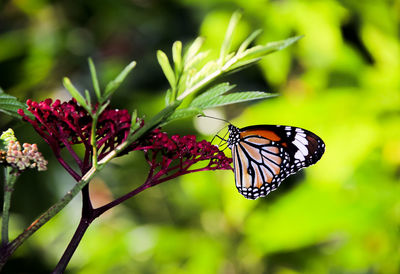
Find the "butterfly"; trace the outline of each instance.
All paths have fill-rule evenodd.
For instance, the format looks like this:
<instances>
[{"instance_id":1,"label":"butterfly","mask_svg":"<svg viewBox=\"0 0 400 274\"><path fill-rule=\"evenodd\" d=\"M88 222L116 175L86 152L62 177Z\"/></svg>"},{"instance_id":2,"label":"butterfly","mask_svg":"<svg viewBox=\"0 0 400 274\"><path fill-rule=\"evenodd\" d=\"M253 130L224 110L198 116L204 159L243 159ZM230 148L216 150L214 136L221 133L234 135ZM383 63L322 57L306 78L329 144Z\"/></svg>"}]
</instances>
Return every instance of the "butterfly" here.
<instances>
[{"instance_id":1,"label":"butterfly","mask_svg":"<svg viewBox=\"0 0 400 274\"><path fill-rule=\"evenodd\" d=\"M229 136L226 142L232 153L236 186L240 194L249 199L256 199L267 195L278 188L282 181L290 175L295 173L301 169L314 164L320 159L325 151L325 145L321 138L309 131L301 128L288 126L270 125L257 125L240 128L238 128L229 123L228 128Z\"/></svg>"}]
</instances>

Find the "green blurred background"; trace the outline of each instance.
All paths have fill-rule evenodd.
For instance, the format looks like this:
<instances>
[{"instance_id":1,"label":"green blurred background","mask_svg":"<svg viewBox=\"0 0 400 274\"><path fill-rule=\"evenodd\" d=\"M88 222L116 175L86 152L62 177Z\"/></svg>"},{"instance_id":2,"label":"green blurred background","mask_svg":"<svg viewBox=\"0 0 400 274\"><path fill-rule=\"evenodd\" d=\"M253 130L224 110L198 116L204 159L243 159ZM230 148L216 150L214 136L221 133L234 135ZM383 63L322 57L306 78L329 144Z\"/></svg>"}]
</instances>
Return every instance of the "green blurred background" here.
<instances>
[{"instance_id":1,"label":"green blurred background","mask_svg":"<svg viewBox=\"0 0 400 274\"><path fill-rule=\"evenodd\" d=\"M239 127L255 124L280 124L304 127L318 134L326 142L326 153L318 164L285 181L281 188L265 198L254 201L247 200L236 192L232 171L206 172L188 175L146 191L103 216L90 227L67 269L69 273L400 273L400 110L399 1L344 1L192 0L109 0L87 1L13 0L0 2L0 87L20 99L69 98L61 83L62 76L67 76L82 89L90 86L87 58L91 56L97 65L103 85L131 61L136 60L139 64L114 97L113 107L139 110L140 114L149 117L162 108L167 83L156 61L156 50L161 49L169 53L173 41L180 40L187 44L199 35L206 37L205 47L217 53L231 13L240 8L244 15L235 36L238 42L259 27L264 31L257 43L283 39L296 35L306 35L303 39L289 48L269 56L256 66L228 77L229 82L238 84L238 90L263 90L279 93L281 97L248 105L242 104L216 110L213 114L223 116ZM36 142L50 162L48 172L23 174L18 182L13 202L11 223L14 236L71 188L74 182L55 160L50 151L30 126L0 115L0 130L13 126L20 142ZM80 215L81 200L77 196L70 205L40 230L19 249L4 269L4 273L46 273L53 269L76 228ZM138 186L146 177L141 153L126 156L115 161L90 184L95 204L100 205ZM171 134L192 134L214 122L188 119L171 124L166 130ZM198 137L210 140L217 130L217 125L210 134Z\"/></svg>"}]
</instances>

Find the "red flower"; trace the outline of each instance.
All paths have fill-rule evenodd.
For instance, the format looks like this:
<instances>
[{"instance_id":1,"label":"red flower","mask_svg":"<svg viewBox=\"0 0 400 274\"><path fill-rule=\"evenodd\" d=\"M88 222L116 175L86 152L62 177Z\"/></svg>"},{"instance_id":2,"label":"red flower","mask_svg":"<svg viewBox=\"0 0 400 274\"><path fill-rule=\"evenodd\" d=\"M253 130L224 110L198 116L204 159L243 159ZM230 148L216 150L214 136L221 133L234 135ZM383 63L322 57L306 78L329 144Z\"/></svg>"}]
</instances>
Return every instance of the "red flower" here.
<instances>
[{"instance_id":1,"label":"red flower","mask_svg":"<svg viewBox=\"0 0 400 274\"><path fill-rule=\"evenodd\" d=\"M233 160L225 156L225 154L212 144L204 140L197 142L195 135L190 135L184 136L174 135L169 138L167 134L156 129L145 138L132 145L132 150L140 150L144 151L147 160L150 166L149 184L154 185L177 177L186 174L199 171L223 169L228 170L232 170L231 164ZM195 169L190 169L192 166L200 161L204 161L208 162L206 166Z\"/></svg>"},{"instance_id":2,"label":"red flower","mask_svg":"<svg viewBox=\"0 0 400 274\"><path fill-rule=\"evenodd\" d=\"M27 99L28 110L35 116L34 120L29 118L21 108L18 112L25 121L29 122L45 141L49 144L59 161L76 180L79 180L81 176L76 173L66 162L61 155L61 149L66 148L72 156L80 169L82 176L91 166L91 162L92 150L90 142L91 135L92 119L85 109L77 104L75 99L61 103L59 99L53 102L50 98L38 103ZM127 139L129 133L131 118L127 110L107 109L99 116L96 132L96 137L99 161L121 143ZM72 147L77 144L84 144L85 152L83 159L79 157Z\"/></svg>"},{"instance_id":3,"label":"red flower","mask_svg":"<svg viewBox=\"0 0 400 274\"><path fill-rule=\"evenodd\" d=\"M90 142L91 137L92 119L85 109L77 104L75 99L62 103L58 100L45 99L47 100L38 103L30 100L27 101L28 109L35 117L34 121L29 118L21 108L18 112L25 121L29 122L40 135L51 147L61 165L78 181L91 167L92 149ZM167 134L156 129L131 145L125 152L133 150L139 150L143 151L151 169L149 175L151 184L157 184L163 181L171 179L181 175L197 171L223 169L231 169L232 159L226 157L217 147L206 141L197 142L194 135L183 136L173 135L170 139ZM131 117L127 110L111 109L107 108L99 117L96 130L96 138L99 161L127 139L130 131ZM81 176L66 162L61 154L63 148L67 149L80 169ZM77 144L83 144L85 153L82 160L72 147ZM208 161L207 165L203 168L189 169L197 162Z\"/></svg>"}]
</instances>

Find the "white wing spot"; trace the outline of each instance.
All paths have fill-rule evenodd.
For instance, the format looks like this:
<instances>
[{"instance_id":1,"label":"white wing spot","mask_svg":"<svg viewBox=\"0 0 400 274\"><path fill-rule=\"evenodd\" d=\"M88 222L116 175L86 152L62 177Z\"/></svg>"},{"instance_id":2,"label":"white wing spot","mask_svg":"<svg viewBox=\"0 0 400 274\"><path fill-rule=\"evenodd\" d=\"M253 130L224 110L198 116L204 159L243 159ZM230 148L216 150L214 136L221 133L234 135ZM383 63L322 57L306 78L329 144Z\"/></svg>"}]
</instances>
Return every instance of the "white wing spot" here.
<instances>
[{"instance_id":1,"label":"white wing spot","mask_svg":"<svg viewBox=\"0 0 400 274\"><path fill-rule=\"evenodd\" d=\"M308 145L308 143L307 139L302 136L301 136L298 134L296 134L295 139L302 143L304 145Z\"/></svg>"},{"instance_id":2,"label":"white wing spot","mask_svg":"<svg viewBox=\"0 0 400 274\"><path fill-rule=\"evenodd\" d=\"M301 152L304 156L308 155L308 150L305 145L304 145L301 143L296 139L297 140L293 141L293 143ZM297 152L296 153L297 155Z\"/></svg>"}]
</instances>

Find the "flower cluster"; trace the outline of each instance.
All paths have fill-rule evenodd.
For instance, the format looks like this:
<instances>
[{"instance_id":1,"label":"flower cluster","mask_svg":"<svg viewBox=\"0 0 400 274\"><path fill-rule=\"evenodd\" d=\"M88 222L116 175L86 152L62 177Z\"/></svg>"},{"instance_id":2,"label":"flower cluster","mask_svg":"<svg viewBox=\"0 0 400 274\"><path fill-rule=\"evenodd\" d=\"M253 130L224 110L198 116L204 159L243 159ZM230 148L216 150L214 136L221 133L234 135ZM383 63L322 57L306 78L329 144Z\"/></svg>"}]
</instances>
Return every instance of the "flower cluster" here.
<instances>
[{"instance_id":1,"label":"flower cluster","mask_svg":"<svg viewBox=\"0 0 400 274\"><path fill-rule=\"evenodd\" d=\"M69 173L77 180L91 167L92 148L90 144L92 123L92 117L84 108L78 105L75 99L62 103L58 100L47 99L39 103L27 100L28 110L35 116L35 120L30 118L20 108L19 113L25 121L31 123L34 128L51 147L58 160ZM130 146L129 150L142 150L151 168L149 176L158 181L174 178L181 175L197 171L223 169L232 169L230 165L232 160L224 155L217 147L206 141L196 141L196 137L192 135L184 136L174 135L170 138L159 129L155 129ZM108 109L102 112L98 119L96 130L96 141L98 153L99 161L129 137L131 118L127 110ZM67 149L79 167L82 175L78 175L60 155L63 148ZM82 160L72 147L77 144L83 144L85 153ZM204 168L189 169L195 164L201 161L209 161Z\"/></svg>"},{"instance_id":2,"label":"flower cluster","mask_svg":"<svg viewBox=\"0 0 400 274\"><path fill-rule=\"evenodd\" d=\"M73 99L67 102L61 102L58 100L47 99L38 103L31 100L27 100L28 111L35 115L35 120L28 117L21 108L18 112L25 121L29 122L45 141L49 144L59 161L69 173L79 180L80 176L68 165L61 155L61 149L66 148L72 156L83 174L91 167L91 157L92 149L90 141L91 137L92 118L88 112ZM98 119L96 130L96 140L99 160L105 156L128 137L130 129L131 117L127 110L110 109L106 109ZM85 152L83 159L80 159L72 146L76 144L83 144Z\"/></svg>"},{"instance_id":3,"label":"flower cluster","mask_svg":"<svg viewBox=\"0 0 400 274\"><path fill-rule=\"evenodd\" d=\"M0 157L0 163L3 163L9 165L18 170L21 171L25 170L27 168L37 168L39 172L47 169L47 162L39 151L36 144L32 144L24 143L23 146L23 150L21 150L21 146L18 141L10 140L8 143L8 147L7 151L1 151L2 157Z\"/></svg>"},{"instance_id":4,"label":"flower cluster","mask_svg":"<svg viewBox=\"0 0 400 274\"><path fill-rule=\"evenodd\" d=\"M101 159L105 156L117 146L127 139L130 131L131 121L131 117L128 111L124 109L123 110L113 109L106 109L100 116L98 121L96 134L97 136L97 147L102 149L99 154L99 159ZM142 122L140 126L143 126Z\"/></svg>"},{"instance_id":5,"label":"flower cluster","mask_svg":"<svg viewBox=\"0 0 400 274\"><path fill-rule=\"evenodd\" d=\"M186 174L199 171L223 169L224 170L232 170L231 164L233 160L225 156L225 154L212 144L204 140L198 142L194 135L181 136L175 135L168 137L167 133L159 131L161 129L155 129L144 139L140 140L133 146L133 150L140 150L145 152L145 156L150 166L150 175L159 182L164 181ZM192 166L201 161L208 161L207 165L203 167L194 169L190 169Z\"/></svg>"}]
</instances>

